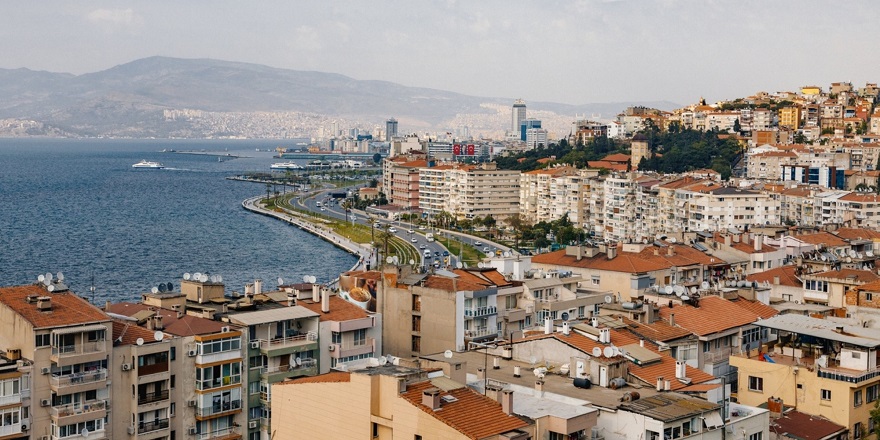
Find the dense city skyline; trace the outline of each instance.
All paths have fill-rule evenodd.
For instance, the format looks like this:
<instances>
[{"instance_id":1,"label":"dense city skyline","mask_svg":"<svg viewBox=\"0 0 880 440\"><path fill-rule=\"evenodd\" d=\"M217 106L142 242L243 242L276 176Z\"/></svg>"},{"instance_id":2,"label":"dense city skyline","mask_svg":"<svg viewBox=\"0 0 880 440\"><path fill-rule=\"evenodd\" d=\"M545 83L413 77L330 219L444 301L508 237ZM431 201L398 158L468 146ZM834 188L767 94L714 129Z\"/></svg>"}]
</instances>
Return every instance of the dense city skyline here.
<instances>
[{"instance_id":1,"label":"dense city skyline","mask_svg":"<svg viewBox=\"0 0 880 440\"><path fill-rule=\"evenodd\" d=\"M694 103L701 95L711 102L765 91L790 90L803 85L847 81L862 85L878 67L875 60L865 55L879 32L867 23L875 14L871 2L849 2L846 8L828 8L823 2L764 2L588 1L531 4L438 2L428 4L335 2L330 4L273 2L253 4L104 2L32 4L16 1L0 6L0 33L7 42L1 68L23 68L80 74L94 72L143 57L158 55L191 58L210 58L263 64L280 68L338 73L358 79L382 80L473 95L580 104L601 102L667 100L683 104Z\"/></svg>"}]
</instances>

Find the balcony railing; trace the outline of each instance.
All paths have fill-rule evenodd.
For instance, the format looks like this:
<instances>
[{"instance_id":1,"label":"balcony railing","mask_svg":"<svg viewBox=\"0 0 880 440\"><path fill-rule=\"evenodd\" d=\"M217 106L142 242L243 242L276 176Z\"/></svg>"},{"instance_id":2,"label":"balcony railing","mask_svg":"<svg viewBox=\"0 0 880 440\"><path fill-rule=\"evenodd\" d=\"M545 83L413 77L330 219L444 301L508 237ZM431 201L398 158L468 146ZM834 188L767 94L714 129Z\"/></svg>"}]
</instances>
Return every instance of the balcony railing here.
<instances>
[{"instance_id":1,"label":"balcony railing","mask_svg":"<svg viewBox=\"0 0 880 440\"><path fill-rule=\"evenodd\" d=\"M231 411L240 410L242 404L241 400L233 400L231 401L222 403L222 404L213 405L206 407L197 407L196 412L196 417L205 417L223 413Z\"/></svg>"},{"instance_id":2,"label":"balcony railing","mask_svg":"<svg viewBox=\"0 0 880 440\"><path fill-rule=\"evenodd\" d=\"M152 421L144 422L140 422L138 425L138 434L140 434L155 431L162 429L167 429L169 426L169 421L168 417L163 419L157 419Z\"/></svg>"},{"instance_id":3,"label":"balcony railing","mask_svg":"<svg viewBox=\"0 0 880 440\"><path fill-rule=\"evenodd\" d=\"M169 390L166 389L161 391L146 393L139 394L138 399L138 403L139 405L151 403L159 401L166 400L169 398Z\"/></svg>"},{"instance_id":4,"label":"balcony railing","mask_svg":"<svg viewBox=\"0 0 880 440\"><path fill-rule=\"evenodd\" d=\"M362 348L372 346L374 339L370 337L367 337L362 340L358 341L361 343L356 344L354 340L348 340L344 339L341 344L336 344L339 345L341 350L348 350Z\"/></svg>"},{"instance_id":5,"label":"balcony railing","mask_svg":"<svg viewBox=\"0 0 880 440\"><path fill-rule=\"evenodd\" d=\"M465 336L469 338L477 338L497 334L497 330L485 328L482 329L468 330L465 331Z\"/></svg>"},{"instance_id":6,"label":"balcony railing","mask_svg":"<svg viewBox=\"0 0 880 440\"><path fill-rule=\"evenodd\" d=\"M317 360L310 358L301 359L301 364L297 365L293 364L289 365L269 366L263 367L259 370L261 374L269 374L273 373L289 371L293 371L299 369L303 369L312 368L317 365Z\"/></svg>"},{"instance_id":7,"label":"balcony railing","mask_svg":"<svg viewBox=\"0 0 880 440\"><path fill-rule=\"evenodd\" d=\"M52 375L50 378L50 384L55 387L61 387L85 384L107 380L107 369L98 369L87 372L67 374L65 375Z\"/></svg>"},{"instance_id":8,"label":"balcony railing","mask_svg":"<svg viewBox=\"0 0 880 440\"><path fill-rule=\"evenodd\" d=\"M464 311L466 317L480 317L485 316L492 315L497 313L497 306L484 306L482 307L478 307L466 308Z\"/></svg>"},{"instance_id":9,"label":"balcony railing","mask_svg":"<svg viewBox=\"0 0 880 440\"><path fill-rule=\"evenodd\" d=\"M82 402L56 406L51 407L51 413L55 418L77 415L106 410L106 401L102 400L83 403Z\"/></svg>"},{"instance_id":10,"label":"balcony railing","mask_svg":"<svg viewBox=\"0 0 880 440\"><path fill-rule=\"evenodd\" d=\"M742 347L724 347L719 349L714 349L713 351L701 353L704 363L710 363L712 364L727 361L731 355L738 355L742 353Z\"/></svg>"},{"instance_id":11,"label":"balcony railing","mask_svg":"<svg viewBox=\"0 0 880 440\"><path fill-rule=\"evenodd\" d=\"M201 433L196 436L197 439L201 440L218 439L226 437L233 437L238 435L239 431L238 427L233 426L227 428L221 429L207 433Z\"/></svg>"},{"instance_id":12,"label":"balcony railing","mask_svg":"<svg viewBox=\"0 0 880 440\"><path fill-rule=\"evenodd\" d=\"M137 369L137 375L140 376L159 373L169 372L169 364L167 361L154 364L138 366Z\"/></svg>"},{"instance_id":13,"label":"balcony railing","mask_svg":"<svg viewBox=\"0 0 880 440\"><path fill-rule=\"evenodd\" d=\"M105 341L98 341L96 342L87 342L74 345L54 346L52 348L52 355L62 357L69 356L73 356L92 353L100 352L105 350Z\"/></svg>"},{"instance_id":14,"label":"balcony railing","mask_svg":"<svg viewBox=\"0 0 880 440\"><path fill-rule=\"evenodd\" d=\"M270 339L257 339L259 342L260 348L268 350L285 347L287 345L306 342L317 342L318 336L316 332L310 331L308 333L299 335Z\"/></svg>"},{"instance_id":15,"label":"balcony railing","mask_svg":"<svg viewBox=\"0 0 880 440\"><path fill-rule=\"evenodd\" d=\"M841 381L856 384L880 376L880 368L864 371L840 370L832 368L817 368L817 377Z\"/></svg>"}]
</instances>

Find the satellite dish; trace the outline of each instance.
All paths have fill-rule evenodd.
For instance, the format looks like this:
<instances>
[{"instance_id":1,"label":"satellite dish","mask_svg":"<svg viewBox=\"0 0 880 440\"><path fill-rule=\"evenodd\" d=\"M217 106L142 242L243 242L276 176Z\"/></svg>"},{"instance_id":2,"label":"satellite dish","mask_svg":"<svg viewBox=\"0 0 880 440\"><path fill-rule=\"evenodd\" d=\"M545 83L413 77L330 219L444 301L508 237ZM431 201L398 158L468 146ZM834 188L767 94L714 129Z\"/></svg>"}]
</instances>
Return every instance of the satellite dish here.
<instances>
[{"instance_id":1,"label":"satellite dish","mask_svg":"<svg viewBox=\"0 0 880 440\"><path fill-rule=\"evenodd\" d=\"M484 268L484 263L480 262L477 264L478 268Z\"/></svg>"},{"instance_id":2,"label":"satellite dish","mask_svg":"<svg viewBox=\"0 0 880 440\"><path fill-rule=\"evenodd\" d=\"M703 281L701 284L701 288L704 289L704 290L709 288L709 283L707 281Z\"/></svg>"},{"instance_id":3,"label":"satellite dish","mask_svg":"<svg viewBox=\"0 0 880 440\"><path fill-rule=\"evenodd\" d=\"M682 295L680 299L683 301L689 301L690 299L691 298L687 295Z\"/></svg>"},{"instance_id":4,"label":"satellite dish","mask_svg":"<svg viewBox=\"0 0 880 440\"><path fill-rule=\"evenodd\" d=\"M160 283L157 288L159 292L163 292L162 293L166 292L166 286L164 283Z\"/></svg>"},{"instance_id":5,"label":"satellite dish","mask_svg":"<svg viewBox=\"0 0 880 440\"><path fill-rule=\"evenodd\" d=\"M393 258L393 262L395 265L399 264L399 260L398 256L394 256Z\"/></svg>"},{"instance_id":6,"label":"satellite dish","mask_svg":"<svg viewBox=\"0 0 880 440\"><path fill-rule=\"evenodd\" d=\"M387 256L389 257L386 257L386 263L390 264L393 263L393 258L391 256Z\"/></svg>"},{"instance_id":7,"label":"satellite dish","mask_svg":"<svg viewBox=\"0 0 880 440\"><path fill-rule=\"evenodd\" d=\"M278 277L277 279L277 283L279 287L280 286L284 284L284 281L282 277Z\"/></svg>"},{"instance_id":8,"label":"satellite dish","mask_svg":"<svg viewBox=\"0 0 880 440\"><path fill-rule=\"evenodd\" d=\"M410 265L414 265L415 264L415 260L414 259L410 259L409 262Z\"/></svg>"},{"instance_id":9,"label":"satellite dish","mask_svg":"<svg viewBox=\"0 0 880 440\"><path fill-rule=\"evenodd\" d=\"M170 282L169 282L167 283L166 284L167 287L166 287L169 292L173 291L173 287L174 287L172 283Z\"/></svg>"},{"instance_id":10,"label":"satellite dish","mask_svg":"<svg viewBox=\"0 0 880 440\"><path fill-rule=\"evenodd\" d=\"M154 332L154 340L157 341L161 341L164 337L164 333L161 331L158 331Z\"/></svg>"},{"instance_id":11,"label":"satellite dish","mask_svg":"<svg viewBox=\"0 0 880 440\"><path fill-rule=\"evenodd\" d=\"M820 261L824 261L823 262L827 260L827 257L825 255L821 255L820 259L822 260Z\"/></svg>"},{"instance_id":12,"label":"satellite dish","mask_svg":"<svg viewBox=\"0 0 880 440\"><path fill-rule=\"evenodd\" d=\"M450 350L445 350L444 353L444 357L447 359L449 359L453 357L453 352Z\"/></svg>"},{"instance_id":13,"label":"satellite dish","mask_svg":"<svg viewBox=\"0 0 880 440\"><path fill-rule=\"evenodd\" d=\"M204 283L204 282L208 282L209 278L207 274L202 274L201 277L200 281Z\"/></svg>"},{"instance_id":14,"label":"satellite dish","mask_svg":"<svg viewBox=\"0 0 880 440\"><path fill-rule=\"evenodd\" d=\"M592 355L597 358L601 356L602 354L602 349L599 347L594 347L592 351Z\"/></svg>"},{"instance_id":15,"label":"satellite dish","mask_svg":"<svg viewBox=\"0 0 880 440\"><path fill-rule=\"evenodd\" d=\"M694 286L690 288L690 293L695 293L697 292L697 288Z\"/></svg>"},{"instance_id":16,"label":"satellite dish","mask_svg":"<svg viewBox=\"0 0 880 440\"><path fill-rule=\"evenodd\" d=\"M140 346L143 345L144 341L143 338L137 338L136 343L136 345Z\"/></svg>"},{"instance_id":17,"label":"satellite dish","mask_svg":"<svg viewBox=\"0 0 880 440\"><path fill-rule=\"evenodd\" d=\"M198 281L202 280L201 279L202 274L199 272L195 272L193 275L193 280Z\"/></svg>"},{"instance_id":18,"label":"satellite dish","mask_svg":"<svg viewBox=\"0 0 880 440\"><path fill-rule=\"evenodd\" d=\"M621 353L621 351L618 347L614 346L613 346L609 348L612 348L613 352L613 356L619 356Z\"/></svg>"},{"instance_id":19,"label":"satellite dish","mask_svg":"<svg viewBox=\"0 0 880 440\"><path fill-rule=\"evenodd\" d=\"M605 303L609 304L613 302L613 297L610 295L606 295L604 299Z\"/></svg>"},{"instance_id":20,"label":"satellite dish","mask_svg":"<svg viewBox=\"0 0 880 440\"><path fill-rule=\"evenodd\" d=\"M39 282L41 282L42 283L45 279L45 275L43 274L39 274L37 278Z\"/></svg>"},{"instance_id":21,"label":"satellite dish","mask_svg":"<svg viewBox=\"0 0 880 440\"><path fill-rule=\"evenodd\" d=\"M671 243L676 243L677 241L678 240L674 237L669 237L667 241Z\"/></svg>"},{"instance_id":22,"label":"satellite dish","mask_svg":"<svg viewBox=\"0 0 880 440\"><path fill-rule=\"evenodd\" d=\"M605 347L603 350L602 355L603 353L604 357L609 358L614 356L614 349L613 351L612 347Z\"/></svg>"},{"instance_id":23,"label":"satellite dish","mask_svg":"<svg viewBox=\"0 0 880 440\"><path fill-rule=\"evenodd\" d=\"M87 428L83 428L81 432L81 436L84 437L84 438L89 436L90 432Z\"/></svg>"},{"instance_id":24,"label":"satellite dish","mask_svg":"<svg viewBox=\"0 0 880 440\"><path fill-rule=\"evenodd\" d=\"M296 357L295 359L295 363L297 366L301 366L302 362L302 361L300 357Z\"/></svg>"},{"instance_id":25,"label":"satellite dish","mask_svg":"<svg viewBox=\"0 0 880 440\"><path fill-rule=\"evenodd\" d=\"M55 285L51 284L47 286L47 289L49 292L53 292L55 289Z\"/></svg>"},{"instance_id":26,"label":"satellite dish","mask_svg":"<svg viewBox=\"0 0 880 440\"><path fill-rule=\"evenodd\" d=\"M309 283L309 277L310 279L309 275L304 275L302 278L303 282L305 283Z\"/></svg>"},{"instance_id":27,"label":"satellite dish","mask_svg":"<svg viewBox=\"0 0 880 440\"><path fill-rule=\"evenodd\" d=\"M379 365L383 365L383 366L387 364L388 363L388 359L384 356L382 356L378 359L379 361Z\"/></svg>"},{"instance_id":28,"label":"satellite dish","mask_svg":"<svg viewBox=\"0 0 880 440\"><path fill-rule=\"evenodd\" d=\"M684 293L685 289L684 287L680 285L676 285L673 289L676 296L680 296Z\"/></svg>"},{"instance_id":29,"label":"satellite dish","mask_svg":"<svg viewBox=\"0 0 880 440\"><path fill-rule=\"evenodd\" d=\"M50 281L54 278L53 277L52 273L48 272L45 274L45 278Z\"/></svg>"},{"instance_id":30,"label":"satellite dish","mask_svg":"<svg viewBox=\"0 0 880 440\"><path fill-rule=\"evenodd\" d=\"M668 285L664 287L664 293L667 294L672 294L673 292L673 287Z\"/></svg>"},{"instance_id":31,"label":"satellite dish","mask_svg":"<svg viewBox=\"0 0 880 440\"><path fill-rule=\"evenodd\" d=\"M152 293L155 294L159 292L159 291L158 287L153 287L151 290Z\"/></svg>"},{"instance_id":32,"label":"satellite dish","mask_svg":"<svg viewBox=\"0 0 880 440\"><path fill-rule=\"evenodd\" d=\"M184 273L183 275L183 279L186 280L190 280L191 278L191 274L189 273Z\"/></svg>"},{"instance_id":33,"label":"satellite dish","mask_svg":"<svg viewBox=\"0 0 880 440\"><path fill-rule=\"evenodd\" d=\"M506 258L511 256L511 252L509 251L507 251L503 253L503 256Z\"/></svg>"},{"instance_id":34,"label":"satellite dish","mask_svg":"<svg viewBox=\"0 0 880 440\"><path fill-rule=\"evenodd\" d=\"M460 269L463 267L462 261L461 263L460 261L456 263L456 267Z\"/></svg>"},{"instance_id":35,"label":"satellite dish","mask_svg":"<svg viewBox=\"0 0 880 440\"><path fill-rule=\"evenodd\" d=\"M315 283L316 281L316 277L314 276L310 276L309 278L309 282L311 283Z\"/></svg>"},{"instance_id":36,"label":"satellite dish","mask_svg":"<svg viewBox=\"0 0 880 440\"><path fill-rule=\"evenodd\" d=\"M59 281L63 281L64 279L64 275L63 273L59 271L56 275L56 277Z\"/></svg>"}]
</instances>

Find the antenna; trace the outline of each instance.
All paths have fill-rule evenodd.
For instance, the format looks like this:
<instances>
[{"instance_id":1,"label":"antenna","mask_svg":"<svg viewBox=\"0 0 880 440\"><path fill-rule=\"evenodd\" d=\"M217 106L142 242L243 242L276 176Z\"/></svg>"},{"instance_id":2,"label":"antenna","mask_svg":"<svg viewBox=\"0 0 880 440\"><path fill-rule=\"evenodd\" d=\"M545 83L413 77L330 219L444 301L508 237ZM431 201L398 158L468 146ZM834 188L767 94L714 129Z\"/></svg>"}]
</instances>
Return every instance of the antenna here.
<instances>
[{"instance_id":1,"label":"antenna","mask_svg":"<svg viewBox=\"0 0 880 440\"><path fill-rule=\"evenodd\" d=\"M171 282L167 282L169 283L166 283L166 288L168 292L169 292L173 291L173 287L174 287L172 283Z\"/></svg>"},{"instance_id":2,"label":"antenna","mask_svg":"<svg viewBox=\"0 0 880 440\"><path fill-rule=\"evenodd\" d=\"M61 271L57 272L56 277L58 280L59 281L63 281L64 279L64 275Z\"/></svg>"},{"instance_id":3,"label":"antenna","mask_svg":"<svg viewBox=\"0 0 880 440\"><path fill-rule=\"evenodd\" d=\"M453 353L452 351L447 349L447 350L444 351L444 357L447 359L449 359L453 357Z\"/></svg>"},{"instance_id":4,"label":"antenna","mask_svg":"<svg viewBox=\"0 0 880 440\"><path fill-rule=\"evenodd\" d=\"M464 266L463 265L461 261L457 261L459 262L456 262L456 266L459 270L460 269Z\"/></svg>"},{"instance_id":5,"label":"antenna","mask_svg":"<svg viewBox=\"0 0 880 440\"><path fill-rule=\"evenodd\" d=\"M164 337L164 333L161 331L158 331L154 332L154 340L157 341L161 341Z\"/></svg>"},{"instance_id":6,"label":"antenna","mask_svg":"<svg viewBox=\"0 0 880 440\"><path fill-rule=\"evenodd\" d=\"M136 345L140 346L143 345L144 341L144 339L142 338L137 338L136 343Z\"/></svg>"},{"instance_id":7,"label":"antenna","mask_svg":"<svg viewBox=\"0 0 880 440\"><path fill-rule=\"evenodd\" d=\"M601 356L602 354L602 349L599 347L594 347L592 351L592 355L597 358Z\"/></svg>"},{"instance_id":8,"label":"antenna","mask_svg":"<svg viewBox=\"0 0 880 440\"><path fill-rule=\"evenodd\" d=\"M183 279L186 280L190 280L192 275L188 272L183 274Z\"/></svg>"},{"instance_id":9,"label":"antenna","mask_svg":"<svg viewBox=\"0 0 880 440\"><path fill-rule=\"evenodd\" d=\"M47 286L47 289L49 292L53 292L55 289L55 285L51 284Z\"/></svg>"},{"instance_id":10,"label":"antenna","mask_svg":"<svg viewBox=\"0 0 880 440\"><path fill-rule=\"evenodd\" d=\"M159 291L158 287L152 287L151 292L154 294L158 293Z\"/></svg>"},{"instance_id":11,"label":"antenna","mask_svg":"<svg viewBox=\"0 0 880 440\"><path fill-rule=\"evenodd\" d=\"M164 283L160 283L158 286L157 290L162 293L166 292L166 286Z\"/></svg>"}]
</instances>

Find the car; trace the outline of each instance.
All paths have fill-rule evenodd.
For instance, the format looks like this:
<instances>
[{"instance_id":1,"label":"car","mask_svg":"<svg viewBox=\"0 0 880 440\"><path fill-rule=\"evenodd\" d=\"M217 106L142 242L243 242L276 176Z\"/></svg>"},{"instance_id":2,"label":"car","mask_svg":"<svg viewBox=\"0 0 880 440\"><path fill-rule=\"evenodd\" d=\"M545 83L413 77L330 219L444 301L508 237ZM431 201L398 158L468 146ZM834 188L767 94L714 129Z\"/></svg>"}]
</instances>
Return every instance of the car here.
<instances>
[{"instance_id":1,"label":"car","mask_svg":"<svg viewBox=\"0 0 880 440\"><path fill-rule=\"evenodd\" d=\"M481 246L482 244L483 243L479 241L475 241L474 244L474 246Z\"/></svg>"},{"instance_id":2,"label":"car","mask_svg":"<svg viewBox=\"0 0 880 440\"><path fill-rule=\"evenodd\" d=\"M418 239L417 241L417 238L413 237L412 239L411 237L411 242L413 243L417 243Z\"/></svg>"},{"instance_id":3,"label":"car","mask_svg":"<svg viewBox=\"0 0 880 440\"><path fill-rule=\"evenodd\" d=\"M422 225L421 225L417 227L419 228L417 229L422 230L426 230L426 226Z\"/></svg>"},{"instance_id":4,"label":"car","mask_svg":"<svg viewBox=\"0 0 880 440\"><path fill-rule=\"evenodd\" d=\"M326 209L322 207L321 209L320 207L320 211L326 211Z\"/></svg>"},{"instance_id":5,"label":"car","mask_svg":"<svg viewBox=\"0 0 880 440\"><path fill-rule=\"evenodd\" d=\"M415 231L413 229L409 229L407 232L410 234L413 234Z\"/></svg>"},{"instance_id":6,"label":"car","mask_svg":"<svg viewBox=\"0 0 880 440\"><path fill-rule=\"evenodd\" d=\"M442 254L445 258L446 257L450 255L448 251L444 251L443 250Z\"/></svg>"},{"instance_id":7,"label":"car","mask_svg":"<svg viewBox=\"0 0 880 440\"><path fill-rule=\"evenodd\" d=\"M491 252L490 248L488 247L484 247L483 250L483 252L487 254Z\"/></svg>"},{"instance_id":8,"label":"car","mask_svg":"<svg viewBox=\"0 0 880 440\"><path fill-rule=\"evenodd\" d=\"M418 247L423 250L426 249L426 245L422 244Z\"/></svg>"},{"instance_id":9,"label":"car","mask_svg":"<svg viewBox=\"0 0 880 440\"><path fill-rule=\"evenodd\" d=\"M435 251L434 254L437 258L438 257L440 256L440 252L439 251Z\"/></svg>"},{"instance_id":10,"label":"car","mask_svg":"<svg viewBox=\"0 0 880 440\"><path fill-rule=\"evenodd\" d=\"M389 232L394 233L398 232L397 231L397 229L393 227L392 226L389 230Z\"/></svg>"}]
</instances>

